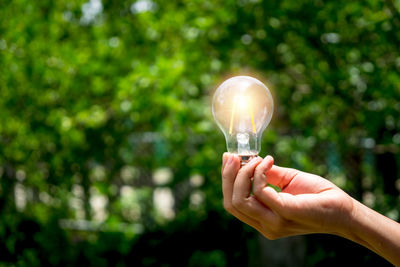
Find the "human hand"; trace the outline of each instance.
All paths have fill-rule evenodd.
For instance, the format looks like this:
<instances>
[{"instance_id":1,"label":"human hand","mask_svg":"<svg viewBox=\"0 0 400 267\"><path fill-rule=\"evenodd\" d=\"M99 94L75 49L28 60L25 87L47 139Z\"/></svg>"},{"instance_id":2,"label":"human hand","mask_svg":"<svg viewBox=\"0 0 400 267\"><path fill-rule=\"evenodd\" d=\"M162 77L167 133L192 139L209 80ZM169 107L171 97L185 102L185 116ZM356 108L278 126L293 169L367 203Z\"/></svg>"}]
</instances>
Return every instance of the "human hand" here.
<instances>
[{"instance_id":1,"label":"human hand","mask_svg":"<svg viewBox=\"0 0 400 267\"><path fill-rule=\"evenodd\" d=\"M223 157L222 176L223 184L224 206L226 210L239 219L256 229L266 237L272 239L301 234L316 233L330 233L345 236L353 209L353 199L332 183L322 177L293 169L280 167L273 164L273 159L270 155L264 159L257 157L241 168L239 156L225 153ZM280 188L282 192L278 192L267 184L275 185Z\"/></svg>"},{"instance_id":2,"label":"human hand","mask_svg":"<svg viewBox=\"0 0 400 267\"><path fill-rule=\"evenodd\" d=\"M400 266L400 224L378 213L352 198L332 183L322 177L292 169L279 167L273 164L273 159L270 155L263 159L259 157L255 158L241 168L239 157L232 154L225 153L223 157L222 181L225 209L238 218L256 229L266 237L270 239L302 234L315 233L330 233L344 237L360 244L372 250L386 259L396 266ZM280 188L281 192L276 191L267 184L275 185Z\"/></svg>"}]
</instances>

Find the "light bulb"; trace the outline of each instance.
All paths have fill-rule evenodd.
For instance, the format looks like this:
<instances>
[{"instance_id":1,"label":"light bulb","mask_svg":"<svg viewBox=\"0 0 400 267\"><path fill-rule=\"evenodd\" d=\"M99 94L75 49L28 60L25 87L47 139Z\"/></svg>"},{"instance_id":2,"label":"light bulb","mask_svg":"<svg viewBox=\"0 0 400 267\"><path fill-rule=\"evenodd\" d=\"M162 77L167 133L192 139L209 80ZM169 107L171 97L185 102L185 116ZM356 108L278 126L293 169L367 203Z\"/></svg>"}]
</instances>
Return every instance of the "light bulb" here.
<instances>
[{"instance_id":1,"label":"light bulb","mask_svg":"<svg viewBox=\"0 0 400 267\"><path fill-rule=\"evenodd\" d=\"M212 108L214 118L225 136L227 148L228 152L236 154L240 156L242 161L242 165L246 164L248 161L257 156L261 148L261 139L263 132L270 122L273 114L273 99L269 90L263 83L256 79L248 76L237 76L224 81L217 89L213 97Z\"/></svg>"}]
</instances>

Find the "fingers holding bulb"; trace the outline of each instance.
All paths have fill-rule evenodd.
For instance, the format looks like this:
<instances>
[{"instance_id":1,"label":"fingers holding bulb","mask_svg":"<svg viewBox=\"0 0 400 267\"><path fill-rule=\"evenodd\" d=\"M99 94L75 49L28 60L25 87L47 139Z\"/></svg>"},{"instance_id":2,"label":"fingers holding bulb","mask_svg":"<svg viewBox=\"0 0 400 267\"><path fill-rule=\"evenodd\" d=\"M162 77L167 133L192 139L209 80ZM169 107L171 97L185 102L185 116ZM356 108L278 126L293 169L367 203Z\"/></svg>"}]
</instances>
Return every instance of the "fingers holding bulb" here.
<instances>
[{"instance_id":1,"label":"fingers holding bulb","mask_svg":"<svg viewBox=\"0 0 400 267\"><path fill-rule=\"evenodd\" d=\"M258 157L253 159L239 170L235 179L233 187L232 200L232 206L237 210L247 215L255 220L272 221L276 217L274 213L267 207L259 202L254 196L250 195L251 191L251 180L254 174L255 168L262 162L262 158Z\"/></svg>"},{"instance_id":2,"label":"fingers holding bulb","mask_svg":"<svg viewBox=\"0 0 400 267\"><path fill-rule=\"evenodd\" d=\"M261 194L264 189L268 185L267 181L267 177L266 175L268 171L272 168L274 161L274 159L270 156L266 156L263 160L256 168L254 175L253 188L253 192L257 197Z\"/></svg>"},{"instance_id":3,"label":"fingers holding bulb","mask_svg":"<svg viewBox=\"0 0 400 267\"><path fill-rule=\"evenodd\" d=\"M233 196L233 192L234 184L240 168L240 161L239 156L227 153L224 153L223 159L222 176L222 186L224 201L224 208L230 213L236 217L240 220L246 223L259 230L261 229L260 223L256 220L250 217L244 213L236 209L232 202Z\"/></svg>"},{"instance_id":4,"label":"fingers holding bulb","mask_svg":"<svg viewBox=\"0 0 400 267\"><path fill-rule=\"evenodd\" d=\"M233 198L236 199L244 199L249 197L251 192L251 180L253 177L255 169L262 160L262 158L258 157L256 157L251 160L239 170L235 181L234 188L234 192Z\"/></svg>"},{"instance_id":5,"label":"fingers holding bulb","mask_svg":"<svg viewBox=\"0 0 400 267\"><path fill-rule=\"evenodd\" d=\"M223 154L222 162L221 173L221 177L223 174L223 172L228 159L229 159L230 153L226 152Z\"/></svg>"}]
</instances>

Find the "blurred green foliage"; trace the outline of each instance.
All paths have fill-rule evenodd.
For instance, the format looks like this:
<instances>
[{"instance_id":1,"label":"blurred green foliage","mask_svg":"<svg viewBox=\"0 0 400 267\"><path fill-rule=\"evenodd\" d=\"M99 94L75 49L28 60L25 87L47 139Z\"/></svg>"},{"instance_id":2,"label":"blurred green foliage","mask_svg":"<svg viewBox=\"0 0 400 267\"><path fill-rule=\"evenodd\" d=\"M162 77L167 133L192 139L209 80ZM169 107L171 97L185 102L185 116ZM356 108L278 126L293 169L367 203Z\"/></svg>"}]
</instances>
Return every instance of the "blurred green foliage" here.
<instances>
[{"instance_id":1,"label":"blurred green foliage","mask_svg":"<svg viewBox=\"0 0 400 267\"><path fill-rule=\"evenodd\" d=\"M277 109L263 139L262 155L271 154L279 165L297 168L327 177L364 203L395 220L399 219L399 201L400 87L400 1L349 1L301 0L266 1L248 0L226 1L164 1L160 0L116 1L53 1L1 0L0 5L0 211L0 261L7 265L29 266L86 264L96 266L114 265L159 266L257 266L268 263L260 246L264 241L252 230L226 214L222 207L219 170L225 143L211 116L209 101L213 90L223 79L236 74L248 74L263 80L273 91ZM348 263L377 265L386 263L364 248L335 237L309 236L302 241L304 252L294 266L311 266ZM287 250L283 257L290 257L292 250ZM283 261L275 266L290 264Z\"/></svg>"}]
</instances>

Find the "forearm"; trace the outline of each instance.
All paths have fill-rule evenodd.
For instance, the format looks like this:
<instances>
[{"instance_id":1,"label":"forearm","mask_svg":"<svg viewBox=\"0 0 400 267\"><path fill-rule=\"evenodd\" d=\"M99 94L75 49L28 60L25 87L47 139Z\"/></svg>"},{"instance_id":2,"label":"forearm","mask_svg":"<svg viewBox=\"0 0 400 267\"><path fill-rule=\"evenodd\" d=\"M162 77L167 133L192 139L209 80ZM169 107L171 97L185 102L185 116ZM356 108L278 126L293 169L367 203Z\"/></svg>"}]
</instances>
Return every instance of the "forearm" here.
<instances>
[{"instance_id":1,"label":"forearm","mask_svg":"<svg viewBox=\"0 0 400 267\"><path fill-rule=\"evenodd\" d=\"M353 199L353 211L349 218L350 222L349 226L343 234L343 236L370 249L386 259L396 266L400 266L400 224L378 213L359 202Z\"/></svg>"}]
</instances>

